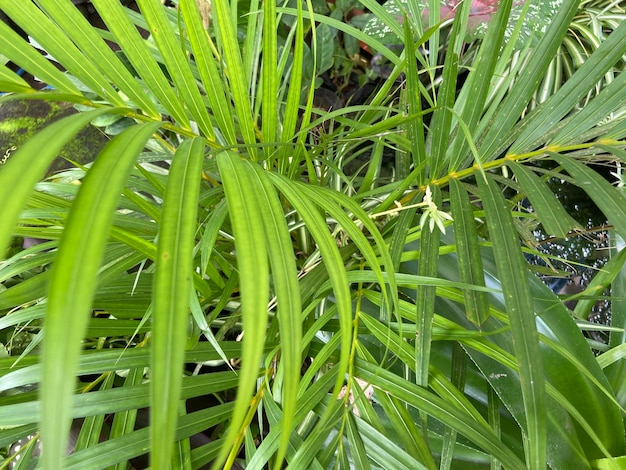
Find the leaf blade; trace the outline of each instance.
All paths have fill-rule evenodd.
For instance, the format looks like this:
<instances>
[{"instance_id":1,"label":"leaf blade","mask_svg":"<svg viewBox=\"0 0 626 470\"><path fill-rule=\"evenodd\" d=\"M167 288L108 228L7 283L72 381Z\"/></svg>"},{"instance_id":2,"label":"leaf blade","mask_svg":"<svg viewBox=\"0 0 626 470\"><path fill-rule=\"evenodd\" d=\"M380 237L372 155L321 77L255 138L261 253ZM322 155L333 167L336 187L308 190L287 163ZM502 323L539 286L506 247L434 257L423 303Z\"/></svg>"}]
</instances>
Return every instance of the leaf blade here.
<instances>
[{"instance_id":1,"label":"leaf blade","mask_svg":"<svg viewBox=\"0 0 626 470\"><path fill-rule=\"evenodd\" d=\"M177 420L189 313L189 296L180 294L190 292L192 285L194 239L202 163L204 155L204 138L184 140L174 155L164 196L163 213L160 227L152 298L153 306L153 337L151 347L152 358L151 365L151 453L152 465L158 468L166 468L170 465Z\"/></svg>"}]
</instances>

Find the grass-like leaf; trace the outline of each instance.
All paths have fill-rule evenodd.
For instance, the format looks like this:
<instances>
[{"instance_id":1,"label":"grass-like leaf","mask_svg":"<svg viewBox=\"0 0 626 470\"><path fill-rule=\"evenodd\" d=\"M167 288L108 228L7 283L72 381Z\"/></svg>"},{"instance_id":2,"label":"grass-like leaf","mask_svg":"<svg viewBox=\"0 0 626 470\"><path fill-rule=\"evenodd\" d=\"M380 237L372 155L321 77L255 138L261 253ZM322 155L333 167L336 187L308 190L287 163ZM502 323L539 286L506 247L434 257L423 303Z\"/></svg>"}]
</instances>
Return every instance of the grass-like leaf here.
<instances>
[{"instance_id":1,"label":"grass-like leaf","mask_svg":"<svg viewBox=\"0 0 626 470\"><path fill-rule=\"evenodd\" d=\"M263 230L264 222L261 211L266 210L257 204L258 194L264 190L252 168L235 153L227 151L219 154L217 160L224 187L237 253L237 267L240 281L241 301L241 312L245 337L243 342L242 361L238 391L238 398L233 414L231 426L224 440L224 445L216 464L222 465L230 455L232 459L236 453L239 441L237 435L243 436L241 429L249 407L248 400L254 391L258 368L263 350L268 311L269 293L269 268L267 246L271 241L267 240Z\"/></svg>"},{"instance_id":2,"label":"grass-like leaf","mask_svg":"<svg viewBox=\"0 0 626 470\"><path fill-rule=\"evenodd\" d=\"M556 197L549 189L543 181L525 166L524 166L511 161L507 163L514 172L517 179L525 194L529 199L535 211L537 212L546 233L553 235L560 238L565 238L570 231L580 227L578 222L575 221L563 207Z\"/></svg>"},{"instance_id":3,"label":"grass-like leaf","mask_svg":"<svg viewBox=\"0 0 626 470\"><path fill-rule=\"evenodd\" d=\"M72 396L81 343L87 323L101 260L115 209L136 157L161 123L133 126L110 142L101 153L86 177L74 203L61 240L50 281L48 307L45 320L46 339L43 344L43 351L41 395L43 413L41 427L46 449L43 456L45 468L62 469L66 448L66 438L72 406ZM60 371L58 364L64 364Z\"/></svg>"},{"instance_id":4,"label":"grass-like leaf","mask_svg":"<svg viewBox=\"0 0 626 470\"><path fill-rule=\"evenodd\" d=\"M152 465L158 468L169 466L173 450L172 443L176 428L183 368L184 351L187 338L189 314L189 302L188 293L192 287L193 255L195 228L202 163L204 155L204 139L198 138L182 142L174 156L165 193L162 218L159 233L153 295L153 328L151 374L152 397L151 420Z\"/></svg>"},{"instance_id":5,"label":"grass-like leaf","mask_svg":"<svg viewBox=\"0 0 626 470\"><path fill-rule=\"evenodd\" d=\"M485 287L485 281L479 243L475 221L473 207L470 202L467 192L460 182L453 178L450 182L450 197L456 246L458 256L459 272L461 281L468 284ZM465 305L468 319L479 326L486 321L489 316L489 307L486 293L479 291L464 289Z\"/></svg>"},{"instance_id":6,"label":"grass-like leaf","mask_svg":"<svg viewBox=\"0 0 626 470\"><path fill-rule=\"evenodd\" d=\"M526 413L527 451L527 462L530 468L544 468L546 464L546 409L545 386L543 379L543 370L533 309L530 299L530 291L527 280L527 269L521 251L510 211L497 185L485 175L478 175L477 179L485 210L486 217L504 297L504 301L510 322L514 349L519 369L521 389Z\"/></svg>"},{"instance_id":7,"label":"grass-like leaf","mask_svg":"<svg viewBox=\"0 0 626 470\"><path fill-rule=\"evenodd\" d=\"M36 182L43 177L47 169L64 145L94 118L104 113L104 109L68 117L50 125L32 138L19 149L12 153L0 172L0 205L3 216L3 223L0 229L0 253L4 253L14 228L17 217ZM15 184L18 180L21 184ZM32 157L37 154L37 158Z\"/></svg>"},{"instance_id":8,"label":"grass-like leaf","mask_svg":"<svg viewBox=\"0 0 626 470\"><path fill-rule=\"evenodd\" d=\"M180 46L180 40L176 37L163 8L161 4L150 0L136 0L149 26L151 35L155 42L163 59L165 65L177 92L196 122L202 133L212 139L214 138L214 130L206 108L203 104L203 100L190 68L189 62Z\"/></svg>"}]
</instances>

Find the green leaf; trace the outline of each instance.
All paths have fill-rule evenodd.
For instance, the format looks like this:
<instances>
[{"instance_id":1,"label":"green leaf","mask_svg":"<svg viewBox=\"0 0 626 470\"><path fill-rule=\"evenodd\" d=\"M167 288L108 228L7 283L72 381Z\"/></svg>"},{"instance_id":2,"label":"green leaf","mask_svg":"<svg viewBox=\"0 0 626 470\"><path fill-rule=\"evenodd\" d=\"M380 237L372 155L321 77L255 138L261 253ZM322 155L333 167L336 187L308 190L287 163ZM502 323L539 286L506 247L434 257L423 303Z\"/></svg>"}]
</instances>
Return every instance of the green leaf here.
<instances>
[{"instance_id":1,"label":"green leaf","mask_svg":"<svg viewBox=\"0 0 626 470\"><path fill-rule=\"evenodd\" d=\"M95 66L91 61L87 59L68 37L32 2L18 2L2 1L0 5L5 12L21 27L29 32L30 36L45 47L47 52L51 55L95 94L104 97L115 106L124 106L124 102L106 77Z\"/></svg>"},{"instance_id":2,"label":"green leaf","mask_svg":"<svg viewBox=\"0 0 626 470\"><path fill-rule=\"evenodd\" d=\"M525 130L516 140L509 152L518 153L530 150L534 146L541 143L542 139L558 124L561 119L568 115L571 111L601 79L603 75L619 61L626 53L626 23L622 23L600 46L584 63L571 78L567 80L559 90L534 113L525 122ZM582 134L581 129L575 130L570 122L566 128L560 131L555 141L560 142L566 142L569 140L564 136L574 136ZM588 121L589 127L596 125L602 117L593 121ZM621 78L622 84L616 86L615 90L625 87ZM620 100L612 101L618 105Z\"/></svg>"},{"instance_id":3,"label":"green leaf","mask_svg":"<svg viewBox=\"0 0 626 470\"><path fill-rule=\"evenodd\" d=\"M275 0L268 0L263 2L263 41L262 64L262 109L263 139L266 144L270 144L275 142L278 135L279 128L278 123L278 105L277 101L278 91L278 84L280 77L277 76L278 63L277 54L277 29L276 6ZM273 146L266 146L264 150L266 158L271 156L273 152Z\"/></svg>"},{"instance_id":4,"label":"green leaf","mask_svg":"<svg viewBox=\"0 0 626 470\"><path fill-rule=\"evenodd\" d=\"M154 104L136 80L89 23L83 15L75 8L68 8L67 3L63 3L53 0L42 0L37 3L63 30L67 32L70 38L80 49L90 63L97 65L101 72L110 79L121 92L125 94L146 114L154 119L160 120L160 116Z\"/></svg>"},{"instance_id":5,"label":"green leaf","mask_svg":"<svg viewBox=\"0 0 626 470\"><path fill-rule=\"evenodd\" d=\"M579 1L572 1L563 3L542 37L529 58L521 73L514 82L514 86L504 100L499 104L498 109L491 121L491 126L484 136L484 140L480 148L480 153L484 161L489 161L497 157L502 146L508 142L507 136L515 131L515 126L544 75L550 63L555 56L562 39L566 33L573 17L578 10Z\"/></svg>"},{"instance_id":6,"label":"green leaf","mask_svg":"<svg viewBox=\"0 0 626 470\"><path fill-rule=\"evenodd\" d=\"M622 237L626 237L626 197L623 192L613 186L605 179L593 170L571 158L553 152L549 152L550 157L562 166L574 179L574 184L578 185L582 190L586 192L591 199L608 219L615 229Z\"/></svg>"},{"instance_id":7,"label":"green leaf","mask_svg":"<svg viewBox=\"0 0 626 470\"><path fill-rule=\"evenodd\" d=\"M2 54L25 70L64 93L80 95L78 88L60 71L14 31L4 21L0 21L0 37L4 38L2 50ZM0 88L2 92L17 91L25 91L23 87L31 88L30 86L14 72L3 66L0 73L1 80L21 86L18 90L12 90L4 83Z\"/></svg>"},{"instance_id":8,"label":"green leaf","mask_svg":"<svg viewBox=\"0 0 626 470\"><path fill-rule=\"evenodd\" d=\"M450 199L458 261L458 268L461 282L477 286L485 287L485 280L479 243L479 239L474 218L474 208L465 189L457 179L450 178ZM489 308L487 294L480 291L464 289L465 307L468 319L473 323L479 326L489 318Z\"/></svg>"},{"instance_id":9,"label":"green leaf","mask_svg":"<svg viewBox=\"0 0 626 470\"><path fill-rule=\"evenodd\" d=\"M424 132L425 130L421 116L422 109L421 102L422 98L420 90L421 83L418 76L415 45L413 38L413 33L405 16L404 28L406 84L407 106L408 104L408 114L416 116L416 119L408 121L407 126L407 136L411 143L411 153L414 167L419 170L417 180L417 184L422 184L426 176L426 167L427 161Z\"/></svg>"},{"instance_id":10,"label":"green leaf","mask_svg":"<svg viewBox=\"0 0 626 470\"><path fill-rule=\"evenodd\" d=\"M428 372L430 361L430 350L432 338L432 328L436 291L434 287L419 283L416 287L417 291L416 312L417 336L415 343L416 383L424 387L428 387ZM437 278L439 250L441 232L437 229L430 229L423 225L420 243L420 251L417 275ZM437 207L441 207L441 193L438 186L432 185L433 191L433 202Z\"/></svg>"},{"instance_id":11,"label":"green leaf","mask_svg":"<svg viewBox=\"0 0 626 470\"><path fill-rule=\"evenodd\" d=\"M455 107L460 116L458 119L465 124L470 133L474 132L483 113L486 101L491 88L491 83L507 25L508 17L511 8L512 0L506 0L499 4L497 14L491 21L484 40L482 43L472 70L461 92L461 97L457 99ZM458 130L456 136L448 150L448 154L450 158L449 171L454 171L464 164L468 145L465 133Z\"/></svg>"},{"instance_id":12,"label":"green leaf","mask_svg":"<svg viewBox=\"0 0 626 470\"><path fill-rule=\"evenodd\" d=\"M151 36L157 46L177 92L202 132L210 138L214 138L213 126L190 68L190 64L184 53L169 21L162 5L151 0L136 0L147 22Z\"/></svg>"},{"instance_id":13,"label":"green leaf","mask_svg":"<svg viewBox=\"0 0 626 470\"><path fill-rule=\"evenodd\" d=\"M519 458L498 439L490 428L464 412L446 402L426 389L411 383L378 366L364 362L358 361L356 369L356 374L375 388L378 393L387 393L418 410L422 411L457 431L486 451L491 453L499 459L507 468L521 470L527 468Z\"/></svg>"},{"instance_id":14,"label":"green leaf","mask_svg":"<svg viewBox=\"0 0 626 470\"><path fill-rule=\"evenodd\" d=\"M194 0L182 0L179 4L188 32L192 51L208 98L211 105L211 109L216 121L216 126L228 144L234 145L237 141L233 118L234 110L225 92L227 90L225 81L219 73L217 62L212 53L214 46L210 43Z\"/></svg>"},{"instance_id":15,"label":"green leaf","mask_svg":"<svg viewBox=\"0 0 626 470\"><path fill-rule=\"evenodd\" d=\"M180 100L170 85L159 65L155 60L146 42L141 36L118 0L93 0L92 3L114 37L116 42L120 47L138 75L143 79L147 88L158 100L160 105L173 117L177 124L189 130L189 119Z\"/></svg>"},{"instance_id":16,"label":"green leaf","mask_svg":"<svg viewBox=\"0 0 626 470\"><path fill-rule=\"evenodd\" d=\"M299 117L300 112L299 107L301 96L303 71L304 47L304 26L302 2L297 2L297 7L296 22L294 26L295 30L293 50L293 64L289 77L289 84L287 98L285 105L282 132L280 137L282 142L289 142L293 138ZM292 155L290 146L285 145L279 149L281 160L288 162Z\"/></svg>"},{"instance_id":17,"label":"green leaf","mask_svg":"<svg viewBox=\"0 0 626 470\"><path fill-rule=\"evenodd\" d=\"M258 370L262 355L267 321L270 284L267 245L272 242L267 240L263 230L264 222L262 213L265 209L258 205L258 194L264 190L251 166L238 155L230 151L224 151L217 155L217 161L228 205L237 254L237 267L240 280L241 302L244 336L242 355L242 363L236 403L230 427L224 439L224 445L216 465L220 466L235 449L231 449L237 442L237 435L241 433L249 405L249 398L254 392Z\"/></svg>"},{"instance_id":18,"label":"green leaf","mask_svg":"<svg viewBox=\"0 0 626 470\"><path fill-rule=\"evenodd\" d=\"M162 219L159 232L153 294L153 327L151 377L152 394L151 421L152 464L159 469L169 466L173 450L171 445L176 427L183 369L183 360L189 322L189 299L187 294L192 286L194 236L196 229L196 217L202 165L204 154L204 139L198 138L183 141L174 155L165 192Z\"/></svg>"},{"instance_id":19,"label":"green leaf","mask_svg":"<svg viewBox=\"0 0 626 470\"><path fill-rule=\"evenodd\" d=\"M62 469L66 448L66 435L69 428L75 377L82 340L86 328L100 264L117 204L137 156L161 123L133 126L111 141L99 155L84 180L73 205L62 236L50 279L48 306L45 319L45 335L42 352L42 379L41 383L42 413L41 432L46 449L43 458L45 468ZM51 125L42 134L55 128ZM84 118L88 115L75 116Z\"/></svg>"},{"instance_id":20,"label":"green leaf","mask_svg":"<svg viewBox=\"0 0 626 470\"><path fill-rule=\"evenodd\" d=\"M521 389L527 422L527 460L530 468L546 468L546 428L547 420L545 388L539 342L527 277L527 269L509 208L496 183L487 178L487 174L477 175L478 185L482 199L492 244L507 313L510 324L514 350L519 369Z\"/></svg>"},{"instance_id":21,"label":"green leaf","mask_svg":"<svg viewBox=\"0 0 626 470\"><path fill-rule=\"evenodd\" d=\"M530 170L523 165L518 164L512 161L508 161L507 164L514 172L517 179L523 191L530 201L546 233L561 238L565 238L568 233L572 230L581 228L579 223L571 217L563 207L552 191L547 187L545 183Z\"/></svg>"},{"instance_id":22,"label":"green leaf","mask_svg":"<svg viewBox=\"0 0 626 470\"><path fill-rule=\"evenodd\" d=\"M237 35L237 26L233 21L233 17L228 0L215 0L212 4L214 8L214 18L219 26L218 32L223 50L223 57L226 67L226 74L230 88L231 96L236 109L241 136L246 144L256 143L251 102L249 98L249 86L246 82L242 58ZM256 150L253 146L249 150L253 159L256 159Z\"/></svg>"},{"instance_id":23,"label":"green leaf","mask_svg":"<svg viewBox=\"0 0 626 470\"><path fill-rule=\"evenodd\" d=\"M282 405L283 419L281 424L282 436L276 465L280 466L284 457L292 430L295 423L293 418L296 411L297 398L302 360L302 326L301 322L302 308L295 261L291 239L281 204L274 187L261 168L246 161L241 161L252 167L258 179L257 185L262 191L257 192L258 204L266 209L261 212L271 267L273 285L276 296L281 342L281 363L283 367L283 388Z\"/></svg>"},{"instance_id":24,"label":"green leaf","mask_svg":"<svg viewBox=\"0 0 626 470\"><path fill-rule=\"evenodd\" d=\"M0 253L4 253L13 231L16 220L35 184L38 180L42 179L47 169L64 145L69 141L94 118L105 113L107 110L96 110L91 112L70 116L52 124L34 136L20 148L14 152L2 167L0 174L0 206L2 211L3 223L0 227ZM38 158L33 158L34 154Z\"/></svg>"}]
</instances>

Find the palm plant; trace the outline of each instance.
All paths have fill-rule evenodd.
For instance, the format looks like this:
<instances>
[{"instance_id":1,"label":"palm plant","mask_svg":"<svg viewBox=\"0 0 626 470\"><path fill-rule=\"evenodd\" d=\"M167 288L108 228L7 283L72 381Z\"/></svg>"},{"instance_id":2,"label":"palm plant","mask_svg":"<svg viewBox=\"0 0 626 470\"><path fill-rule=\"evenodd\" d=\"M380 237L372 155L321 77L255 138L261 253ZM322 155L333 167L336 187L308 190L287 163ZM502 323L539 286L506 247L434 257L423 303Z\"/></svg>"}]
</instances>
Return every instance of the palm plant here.
<instances>
[{"instance_id":1,"label":"palm plant","mask_svg":"<svg viewBox=\"0 0 626 470\"><path fill-rule=\"evenodd\" d=\"M0 359L0 446L13 446L10 460L24 467L39 458L34 443L43 439L42 468L120 468L149 450L152 468L198 468L213 461L214 468L280 468L284 461L292 468L617 468L624 459L624 367L623 248L608 263L601 282L615 285L609 350L596 357L566 306L529 270L523 223L531 219L558 238L581 228L557 201L545 181L556 176L580 186L605 214L619 236L626 236L626 196L587 165L590 160L624 160L626 127L622 111L625 74L616 74L582 109L577 105L626 54L626 25L620 24L549 99L525 113L577 10L579 2L566 2L536 45L528 42L512 67L513 46L502 44L512 0L503 0L465 79L458 73L470 3L460 4L449 37L439 87L424 89L416 66L419 46L441 34L435 26L419 37L420 27L407 15L402 26L373 0L362 0L406 45L400 54L344 23L314 13L310 3L278 8L274 1L253 2L242 11L238 2L213 1L210 16L192 0L179 0L177 9L164 9L159 0L137 0L141 14L123 8L117 0L91 0L109 31L93 29L68 0L0 1L2 8L61 68L0 22L1 51L9 60L54 89L38 92L6 66L0 67L1 102L21 98L74 103L81 112L53 123L8 155L0 171L0 246L4 252L16 236L48 240L13 252L1 263L0 322L8 357ZM368 105L313 112L314 83L303 83L304 32L325 24L367 43L396 66ZM92 161L40 182L61 148L89 123L118 123L107 145ZM277 35L277 20L294 17L285 37ZM135 430L135 424L149 406L150 427ZM529 198L534 212L519 210L518 200ZM199 432L209 437L192 449L190 443ZM537 159L555 162L548 170L535 166ZM114 42L121 51L114 54L103 39ZM72 432L71 455L65 455Z\"/></svg>"}]
</instances>

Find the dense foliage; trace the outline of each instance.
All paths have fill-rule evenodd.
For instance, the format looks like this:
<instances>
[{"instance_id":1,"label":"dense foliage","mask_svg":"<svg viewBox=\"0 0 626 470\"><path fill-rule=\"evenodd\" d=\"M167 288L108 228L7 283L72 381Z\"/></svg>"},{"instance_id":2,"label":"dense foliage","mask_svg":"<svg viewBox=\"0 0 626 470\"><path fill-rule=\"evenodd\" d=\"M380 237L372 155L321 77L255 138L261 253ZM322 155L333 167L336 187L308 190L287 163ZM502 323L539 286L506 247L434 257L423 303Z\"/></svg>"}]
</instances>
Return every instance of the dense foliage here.
<instances>
[{"instance_id":1,"label":"dense foliage","mask_svg":"<svg viewBox=\"0 0 626 470\"><path fill-rule=\"evenodd\" d=\"M4 152L0 174L0 282L0 337L6 357L0 359L0 442L10 466L64 469L144 467L136 458L150 451L151 468L282 468L432 469L437 468L621 468L625 461L623 417L626 405L626 291L625 274L626 201L620 164L626 157L625 85L626 22L615 21L614 3L565 1L543 31L524 28L540 1L501 0L480 42L465 33L473 2L457 2L454 18L443 22L403 10L402 22L374 0L361 0L358 7L383 22L398 41L382 42L346 20L353 7L336 0L335 14L315 11L314 2L230 1L180 0L167 8L158 0L137 0L138 12L114 0L91 0L106 29L93 27L70 0L0 1L0 8L25 34L1 22L0 104L26 99L60 103L77 111L46 123ZM608 220L613 256L582 295L573 312L535 273L562 275L552 267L560 255L540 253L533 229L560 240L584 233L586 223L564 209L555 195L554 180L580 187ZM366 102L316 108L321 69L354 73L329 60L323 45L384 57L391 68ZM68 155L67 147L83 129L98 128L107 142L96 155ZM611 325L597 326L585 321L590 308L611 285ZM592 328L609 332L604 346L584 335ZM60 153L71 165L63 171L46 174ZM543 268L529 265L530 254L545 260ZM512 7L521 10L512 30L509 20ZM522 29L533 36L517 44ZM440 0L430 0L431 11L439 10Z\"/></svg>"}]
</instances>

